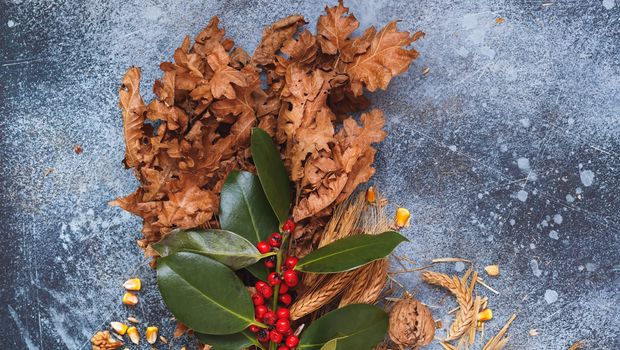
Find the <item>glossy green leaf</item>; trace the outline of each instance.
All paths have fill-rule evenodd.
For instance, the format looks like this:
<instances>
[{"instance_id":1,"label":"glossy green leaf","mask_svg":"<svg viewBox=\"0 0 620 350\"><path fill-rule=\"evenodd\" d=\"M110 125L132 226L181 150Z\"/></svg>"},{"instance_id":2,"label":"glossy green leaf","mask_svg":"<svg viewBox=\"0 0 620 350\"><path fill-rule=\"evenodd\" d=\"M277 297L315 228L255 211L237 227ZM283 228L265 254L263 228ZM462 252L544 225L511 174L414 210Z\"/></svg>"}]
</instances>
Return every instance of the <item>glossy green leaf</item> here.
<instances>
[{"instance_id":1,"label":"glossy green leaf","mask_svg":"<svg viewBox=\"0 0 620 350\"><path fill-rule=\"evenodd\" d=\"M254 244L266 239L271 233L278 231L278 221L264 192L259 179L256 175L246 172L232 171L228 176L223 186L221 193L219 219L221 228L227 230L234 232L244 237Z\"/></svg>"},{"instance_id":2,"label":"glossy green leaf","mask_svg":"<svg viewBox=\"0 0 620 350\"><path fill-rule=\"evenodd\" d=\"M246 330L242 332L229 335L212 335L199 333L195 333L196 336L201 342L212 346L213 350L238 350L245 349L253 345L257 346L262 349L262 345L256 340L256 335Z\"/></svg>"},{"instance_id":3,"label":"glossy green leaf","mask_svg":"<svg viewBox=\"0 0 620 350\"><path fill-rule=\"evenodd\" d=\"M388 327L388 314L378 307L366 304L353 304L333 311L314 321L310 325L302 334L298 348L300 350L320 350L329 343L327 350L349 350L368 350L372 349L385 338Z\"/></svg>"},{"instance_id":4,"label":"glossy green leaf","mask_svg":"<svg viewBox=\"0 0 620 350\"><path fill-rule=\"evenodd\" d=\"M290 206L290 183L287 172L273 141L269 135L263 130L259 128L252 129L251 145L252 155L263 190L275 214L281 224L288 218Z\"/></svg>"},{"instance_id":5,"label":"glossy green leaf","mask_svg":"<svg viewBox=\"0 0 620 350\"><path fill-rule=\"evenodd\" d=\"M262 262L258 262L254 264L247 267L246 266L246 270L252 274L255 277L260 280L265 281L268 279L269 271Z\"/></svg>"},{"instance_id":6,"label":"glossy green leaf","mask_svg":"<svg viewBox=\"0 0 620 350\"><path fill-rule=\"evenodd\" d=\"M253 305L249 293L244 285L230 268L219 262L203 255L186 252L181 252L160 258L157 263L157 276L158 288L167 307L177 319L196 332L219 335L237 333L255 323Z\"/></svg>"},{"instance_id":7,"label":"glossy green leaf","mask_svg":"<svg viewBox=\"0 0 620 350\"><path fill-rule=\"evenodd\" d=\"M191 252L208 256L236 270L254 264L260 260L263 256L256 248L253 244L243 237L229 231L212 229L206 230L195 229L193 230L175 230L171 232L161 241L152 245L153 249L158 252L161 256L167 256L182 251Z\"/></svg>"},{"instance_id":8,"label":"glossy green leaf","mask_svg":"<svg viewBox=\"0 0 620 350\"><path fill-rule=\"evenodd\" d=\"M378 235L368 235L362 234L353 236L338 240L314 251L310 253L300 260L294 269L304 272L317 273L333 273L351 270L378 259L384 258L400 243L407 240L403 235L393 231L388 231Z\"/></svg>"}]
</instances>

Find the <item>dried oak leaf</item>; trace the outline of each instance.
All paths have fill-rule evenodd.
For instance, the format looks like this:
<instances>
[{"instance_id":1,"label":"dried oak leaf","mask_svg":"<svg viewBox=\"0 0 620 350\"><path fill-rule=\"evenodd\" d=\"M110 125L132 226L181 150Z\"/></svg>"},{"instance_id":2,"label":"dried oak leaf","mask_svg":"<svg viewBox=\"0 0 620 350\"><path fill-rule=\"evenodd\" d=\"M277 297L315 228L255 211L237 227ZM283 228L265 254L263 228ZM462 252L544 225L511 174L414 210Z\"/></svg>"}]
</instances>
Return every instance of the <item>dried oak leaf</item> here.
<instances>
[{"instance_id":1,"label":"dried oak leaf","mask_svg":"<svg viewBox=\"0 0 620 350\"><path fill-rule=\"evenodd\" d=\"M345 15L349 12L349 8L343 6L343 1L340 0L337 6L325 8L326 14L319 17L317 24L317 39L320 44L322 52L333 55L343 51L344 48L348 46L349 36L359 27L359 23L353 14Z\"/></svg>"},{"instance_id":2,"label":"dried oak leaf","mask_svg":"<svg viewBox=\"0 0 620 350\"><path fill-rule=\"evenodd\" d=\"M375 29L371 27L368 31L373 38L369 49L363 54L356 56L353 62L345 65L344 69L351 79L351 88L356 96L362 95L363 85L370 91L374 91L380 88L385 90L393 77L406 71L412 60L418 57L418 51L405 48L417 38L414 36L410 36L408 32L398 32L395 20L387 25L377 33Z\"/></svg>"},{"instance_id":3,"label":"dried oak leaf","mask_svg":"<svg viewBox=\"0 0 620 350\"><path fill-rule=\"evenodd\" d=\"M140 68L133 67L128 70L123 78L121 87L119 91L120 101L120 106L122 111L124 130L124 136L126 147L124 163L128 167L136 167L140 162L141 158L140 153L142 146L142 140L144 136L143 129L143 125L145 118L145 106L140 93L140 81L141 77Z\"/></svg>"},{"instance_id":4,"label":"dried oak leaf","mask_svg":"<svg viewBox=\"0 0 620 350\"><path fill-rule=\"evenodd\" d=\"M300 27L306 23L302 15L292 15L280 20L265 28L260 42L252 57L252 62L257 65L267 65L273 62L275 54L281 49L284 42L293 37Z\"/></svg>"},{"instance_id":5,"label":"dried oak leaf","mask_svg":"<svg viewBox=\"0 0 620 350\"><path fill-rule=\"evenodd\" d=\"M213 97L218 98L225 97L229 99L233 99L236 97L235 90L232 84L240 87L244 87L248 85L243 74L233 67L229 66L230 60L229 54L226 52L221 44L217 44L207 58L207 62L214 72L210 82L211 90Z\"/></svg>"}]
</instances>

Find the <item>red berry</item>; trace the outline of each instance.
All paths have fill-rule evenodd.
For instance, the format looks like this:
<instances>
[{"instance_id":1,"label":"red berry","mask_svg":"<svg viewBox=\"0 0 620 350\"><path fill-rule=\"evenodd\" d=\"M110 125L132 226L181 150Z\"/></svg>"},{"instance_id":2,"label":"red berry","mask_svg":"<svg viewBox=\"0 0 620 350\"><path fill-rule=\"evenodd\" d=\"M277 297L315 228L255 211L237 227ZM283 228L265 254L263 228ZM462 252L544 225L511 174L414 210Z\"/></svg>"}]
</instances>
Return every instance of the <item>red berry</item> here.
<instances>
[{"instance_id":1,"label":"red berry","mask_svg":"<svg viewBox=\"0 0 620 350\"><path fill-rule=\"evenodd\" d=\"M292 270L296 265L298 261L299 260L295 257L289 256L285 261L285 265L287 268Z\"/></svg>"},{"instance_id":2,"label":"red berry","mask_svg":"<svg viewBox=\"0 0 620 350\"><path fill-rule=\"evenodd\" d=\"M293 335L293 330L289 328L289 329L284 335L287 337L291 335Z\"/></svg>"},{"instance_id":3,"label":"red berry","mask_svg":"<svg viewBox=\"0 0 620 350\"><path fill-rule=\"evenodd\" d=\"M262 281L258 281L255 285L256 290L259 291L265 286L269 286L268 285L266 282Z\"/></svg>"},{"instance_id":4,"label":"red berry","mask_svg":"<svg viewBox=\"0 0 620 350\"><path fill-rule=\"evenodd\" d=\"M269 331L265 329L261 329L258 333L257 335L257 339L261 342L263 343L269 341L270 337L270 333Z\"/></svg>"},{"instance_id":5,"label":"red berry","mask_svg":"<svg viewBox=\"0 0 620 350\"><path fill-rule=\"evenodd\" d=\"M290 326L290 321L286 318L281 318L279 319L278 319L275 325L276 330L281 333L283 334L287 332L291 327Z\"/></svg>"},{"instance_id":6,"label":"red berry","mask_svg":"<svg viewBox=\"0 0 620 350\"><path fill-rule=\"evenodd\" d=\"M280 346L276 349L279 350L290 350L290 348L286 346L282 345L283 346Z\"/></svg>"},{"instance_id":7,"label":"red berry","mask_svg":"<svg viewBox=\"0 0 620 350\"><path fill-rule=\"evenodd\" d=\"M277 318L276 314L272 311L270 309L263 317L263 323L267 324L268 325L272 325L276 322Z\"/></svg>"},{"instance_id":8,"label":"red berry","mask_svg":"<svg viewBox=\"0 0 620 350\"><path fill-rule=\"evenodd\" d=\"M268 275L268 281L271 286L275 286L280 284L281 283L281 279L280 275L276 272L273 272Z\"/></svg>"},{"instance_id":9,"label":"red berry","mask_svg":"<svg viewBox=\"0 0 620 350\"><path fill-rule=\"evenodd\" d=\"M272 287L266 284L257 292L261 293L264 298L270 298L272 295L273 297L273 291Z\"/></svg>"},{"instance_id":10,"label":"red berry","mask_svg":"<svg viewBox=\"0 0 620 350\"><path fill-rule=\"evenodd\" d=\"M287 232L291 232L294 231L295 227L295 223L290 219L288 219L283 225L282 230Z\"/></svg>"},{"instance_id":11,"label":"red berry","mask_svg":"<svg viewBox=\"0 0 620 350\"><path fill-rule=\"evenodd\" d=\"M292 298L290 294L282 294L284 295L280 295L278 299L280 302L287 306L291 304L292 300Z\"/></svg>"},{"instance_id":12,"label":"red berry","mask_svg":"<svg viewBox=\"0 0 620 350\"><path fill-rule=\"evenodd\" d=\"M257 249L258 249L260 253L264 254L270 252L271 249L269 244L267 243L268 242L262 241L257 244Z\"/></svg>"},{"instance_id":13,"label":"red berry","mask_svg":"<svg viewBox=\"0 0 620 350\"><path fill-rule=\"evenodd\" d=\"M249 328L250 331L254 333L258 333L259 332L261 328L256 325L250 325Z\"/></svg>"},{"instance_id":14,"label":"red berry","mask_svg":"<svg viewBox=\"0 0 620 350\"><path fill-rule=\"evenodd\" d=\"M290 287L293 287L297 285L299 281L298 276L296 271L292 270L288 270L283 273L283 279L286 285Z\"/></svg>"},{"instance_id":15,"label":"red berry","mask_svg":"<svg viewBox=\"0 0 620 350\"><path fill-rule=\"evenodd\" d=\"M282 237L279 233L275 232L269 236L268 241L269 245L273 247L280 247L282 241Z\"/></svg>"},{"instance_id":16,"label":"red berry","mask_svg":"<svg viewBox=\"0 0 620 350\"><path fill-rule=\"evenodd\" d=\"M279 343L283 340L283 338L282 334L276 331L271 331L269 337L270 335L270 340L274 343L278 344Z\"/></svg>"},{"instance_id":17,"label":"red berry","mask_svg":"<svg viewBox=\"0 0 620 350\"><path fill-rule=\"evenodd\" d=\"M265 315L268 311L268 308L264 305L260 305L255 307L255 315L258 320L262 320Z\"/></svg>"},{"instance_id":18,"label":"red berry","mask_svg":"<svg viewBox=\"0 0 620 350\"><path fill-rule=\"evenodd\" d=\"M289 348L293 348L297 346L299 342L298 336L292 335L288 337L287 336L285 343Z\"/></svg>"},{"instance_id":19,"label":"red berry","mask_svg":"<svg viewBox=\"0 0 620 350\"><path fill-rule=\"evenodd\" d=\"M288 292L289 287L286 284L282 284L280 285L279 294L284 294Z\"/></svg>"},{"instance_id":20,"label":"red berry","mask_svg":"<svg viewBox=\"0 0 620 350\"><path fill-rule=\"evenodd\" d=\"M252 300L254 305L258 306L259 305L263 305L265 301L263 296L257 293L256 293L252 295Z\"/></svg>"},{"instance_id":21,"label":"red berry","mask_svg":"<svg viewBox=\"0 0 620 350\"><path fill-rule=\"evenodd\" d=\"M264 265L269 269L274 269L276 266L277 261L277 257L275 256L270 256L264 260Z\"/></svg>"},{"instance_id":22,"label":"red berry","mask_svg":"<svg viewBox=\"0 0 620 350\"><path fill-rule=\"evenodd\" d=\"M288 309L287 308L283 308L281 307L276 311L277 317L281 319L289 319L290 317L290 313Z\"/></svg>"}]
</instances>

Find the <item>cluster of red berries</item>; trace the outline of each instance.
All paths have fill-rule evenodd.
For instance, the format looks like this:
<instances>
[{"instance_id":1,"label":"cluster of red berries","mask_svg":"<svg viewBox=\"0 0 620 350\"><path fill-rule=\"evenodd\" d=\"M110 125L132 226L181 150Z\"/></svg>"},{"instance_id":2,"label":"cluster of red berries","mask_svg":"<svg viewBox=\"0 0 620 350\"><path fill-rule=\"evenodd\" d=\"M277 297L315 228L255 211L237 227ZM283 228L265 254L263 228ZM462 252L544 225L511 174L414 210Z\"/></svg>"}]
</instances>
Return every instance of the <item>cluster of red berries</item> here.
<instances>
[{"instance_id":1,"label":"cluster of red berries","mask_svg":"<svg viewBox=\"0 0 620 350\"><path fill-rule=\"evenodd\" d=\"M256 320L268 326L268 329L253 325L248 329L257 334L258 341L263 343L272 342L279 345L278 350L288 350L293 349L298 345L299 339L293 332L288 307L292 302L292 296L289 291L298 284L299 278L294 268L299 260L294 257L287 257L278 271L272 271L268 276L268 281L258 281L255 286L256 292L251 296L255 307L255 314ZM257 244L258 250L264 254L280 248L282 241L282 234L273 232L266 241L262 241ZM271 270L275 269L277 264L277 256L271 256L264 260L265 266ZM287 220L282 229L285 234L293 232L295 225L291 220ZM280 305L276 311L269 308L268 301L272 297L277 299ZM278 295L274 297L275 289L279 290Z\"/></svg>"}]
</instances>

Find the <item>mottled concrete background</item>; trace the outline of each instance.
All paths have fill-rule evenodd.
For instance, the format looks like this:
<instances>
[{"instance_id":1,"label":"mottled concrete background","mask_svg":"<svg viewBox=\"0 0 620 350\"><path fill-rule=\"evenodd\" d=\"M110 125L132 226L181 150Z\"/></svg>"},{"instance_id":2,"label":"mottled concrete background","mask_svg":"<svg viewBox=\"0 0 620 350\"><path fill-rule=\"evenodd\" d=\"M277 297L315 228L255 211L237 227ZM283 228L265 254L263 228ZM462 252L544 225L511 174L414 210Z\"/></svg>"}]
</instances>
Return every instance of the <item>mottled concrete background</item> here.
<instances>
[{"instance_id":1,"label":"mottled concrete background","mask_svg":"<svg viewBox=\"0 0 620 350\"><path fill-rule=\"evenodd\" d=\"M582 338L590 349L620 349L620 187L620 4L615 0L511 0L469 0L452 3L440 0L396 1L352 1L347 2L364 25L380 25L399 17L401 29L426 31L427 37L416 45L422 55L407 74L394 80L388 91L374 94L374 104L386 111L389 136L381 148L375 182L394 203L413 209L413 226L404 231L413 241L398 251L424 264L437 257L463 257L475 261L478 267L499 262L503 276L488 281L501 295L488 294L496 318L488 324L487 333L495 332L514 311L517 315L508 349L565 349ZM107 205L108 200L132 192L137 182L121 165L124 147L116 92L124 70L132 64L143 67L147 99L160 61L169 59L186 34L196 35L214 14L220 16L231 37L248 50L255 48L264 25L296 11L314 23L325 4L321 1L189 1L167 2L160 0L101 1L42 1L4 0L0 6L0 188L1 243L0 264L0 343L4 349L88 349L91 335L110 321L131 315L162 328L162 334L169 338L173 324L155 288L153 275L133 241L139 236L140 220ZM444 293L421 283L417 273L397 277L439 316L455 305ZM120 304L122 281L137 274L147 284L138 306L130 310ZM463 264L437 266L447 272L463 271ZM77 143L84 149L79 156L72 149ZM538 336L527 335L530 329L538 330ZM420 74L425 67L431 68L427 76Z\"/></svg>"}]
</instances>

